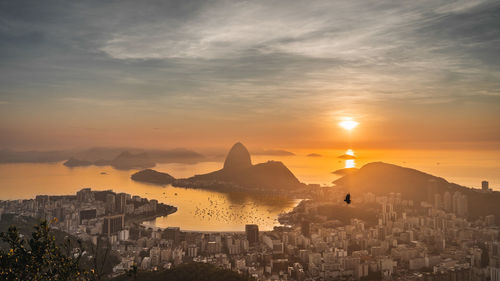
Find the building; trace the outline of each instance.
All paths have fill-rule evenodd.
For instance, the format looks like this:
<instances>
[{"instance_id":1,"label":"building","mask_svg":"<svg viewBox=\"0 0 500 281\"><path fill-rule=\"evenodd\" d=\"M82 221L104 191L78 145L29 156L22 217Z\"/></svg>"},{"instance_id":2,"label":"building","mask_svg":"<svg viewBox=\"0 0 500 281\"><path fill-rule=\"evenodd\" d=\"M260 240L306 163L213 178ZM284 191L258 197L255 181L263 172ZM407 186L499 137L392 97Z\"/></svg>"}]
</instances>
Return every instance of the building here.
<instances>
[{"instance_id":1,"label":"building","mask_svg":"<svg viewBox=\"0 0 500 281\"><path fill-rule=\"evenodd\" d=\"M120 214L116 215L108 216L104 217L103 226L103 234L110 236L124 229L124 216L123 214Z\"/></svg>"},{"instance_id":2,"label":"building","mask_svg":"<svg viewBox=\"0 0 500 281\"><path fill-rule=\"evenodd\" d=\"M96 218L97 216L97 210L95 209L89 209L87 210L81 210L79 214L80 215L80 219L79 223L81 224L83 220L87 220Z\"/></svg>"},{"instance_id":3,"label":"building","mask_svg":"<svg viewBox=\"0 0 500 281\"><path fill-rule=\"evenodd\" d=\"M454 212L457 216L462 217L466 216L468 207L467 206L467 196L462 194L458 191L457 191L453 194L452 201L452 206L453 214Z\"/></svg>"},{"instance_id":4,"label":"building","mask_svg":"<svg viewBox=\"0 0 500 281\"><path fill-rule=\"evenodd\" d=\"M489 182L487 181L482 181L481 186L482 186L482 190L485 191L489 191Z\"/></svg>"},{"instance_id":5,"label":"building","mask_svg":"<svg viewBox=\"0 0 500 281\"><path fill-rule=\"evenodd\" d=\"M117 193L115 197L115 211L120 214L121 214L125 213L126 207L126 202L127 194L123 193Z\"/></svg>"},{"instance_id":6,"label":"building","mask_svg":"<svg viewBox=\"0 0 500 281\"><path fill-rule=\"evenodd\" d=\"M94 194L91 190L91 188L84 188L76 193L77 200L80 202L88 202L86 203L93 202L95 199Z\"/></svg>"},{"instance_id":7,"label":"building","mask_svg":"<svg viewBox=\"0 0 500 281\"><path fill-rule=\"evenodd\" d=\"M302 220L301 227L301 231L302 235L306 237L310 237L310 222L306 220L304 220L303 222Z\"/></svg>"},{"instance_id":8,"label":"building","mask_svg":"<svg viewBox=\"0 0 500 281\"><path fill-rule=\"evenodd\" d=\"M252 224L248 224L245 226L245 230L247 238L247 239L250 245L253 245L259 242L259 230L258 225Z\"/></svg>"},{"instance_id":9,"label":"building","mask_svg":"<svg viewBox=\"0 0 500 281\"><path fill-rule=\"evenodd\" d=\"M115 212L116 204L115 195L113 194L106 194L106 205L105 203L106 212L107 214L111 214Z\"/></svg>"},{"instance_id":10,"label":"building","mask_svg":"<svg viewBox=\"0 0 500 281\"><path fill-rule=\"evenodd\" d=\"M500 268L498 268L490 267L490 280L493 281L500 281Z\"/></svg>"},{"instance_id":11,"label":"building","mask_svg":"<svg viewBox=\"0 0 500 281\"><path fill-rule=\"evenodd\" d=\"M167 240L171 240L176 244L180 242L181 236L180 228L178 227L167 227L165 230L166 241Z\"/></svg>"},{"instance_id":12,"label":"building","mask_svg":"<svg viewBox=\"0 0 500 281\"><path fill-rule=\"evenodd\" d=\"M450 192L446 191L444 194L443 198L443 202L445 211L449 212L452 211L452 201Z\"/></svg>"},{"instance_id":13,"label":"building","mask_svg":"<svg viewBox=\"0 0 500 281\"><path fill-rule=\"evenodd\" d=\"M442 204L441 195L437 193L435 194L434 195L434 208L436 209L440 209L442 208Z\"/></svg>"}]
</instances>

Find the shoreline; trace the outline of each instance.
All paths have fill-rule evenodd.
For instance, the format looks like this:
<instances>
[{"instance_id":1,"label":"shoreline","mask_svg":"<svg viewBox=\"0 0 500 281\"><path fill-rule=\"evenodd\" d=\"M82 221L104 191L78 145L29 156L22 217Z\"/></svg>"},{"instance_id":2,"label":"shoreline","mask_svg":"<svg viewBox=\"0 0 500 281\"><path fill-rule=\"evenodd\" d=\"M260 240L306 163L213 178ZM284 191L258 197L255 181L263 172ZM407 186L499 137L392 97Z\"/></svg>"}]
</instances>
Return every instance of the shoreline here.
<instances>
[{"instance_id":1,"label":"shoreline","mask_svg":"<svg viewBox=\"0 0 500 281\"><path fill-rule=\"evenodd\" d=\"M133 216L127 215L125 217L125 223L129 225L138 225L142 226L143 222L146 221L150 221L155 219L159 217L164 217L168 216L177 212L178 208L174 206L171 205L167 205L162 203L157 206L162 208L162 210L161 211L157 210L156 212L151 212L146 214L136 215L131 215Z\"/></svg>"}]
</instances>

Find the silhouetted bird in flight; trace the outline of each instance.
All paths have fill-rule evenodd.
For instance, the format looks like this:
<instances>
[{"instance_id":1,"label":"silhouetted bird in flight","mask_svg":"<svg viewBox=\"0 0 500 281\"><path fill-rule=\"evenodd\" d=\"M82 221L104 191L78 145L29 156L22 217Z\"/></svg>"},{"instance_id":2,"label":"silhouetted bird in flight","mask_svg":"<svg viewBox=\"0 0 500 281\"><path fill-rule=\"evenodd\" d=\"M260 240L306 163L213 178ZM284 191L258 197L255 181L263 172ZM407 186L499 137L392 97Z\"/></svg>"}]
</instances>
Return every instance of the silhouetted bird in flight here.
<instances>
[{"instance_id":1,"label":"silhouetted bird in flight","mask_svg":"<svg viewBox=\"0 0 500 281\"><path fill-rule=\"evenodd\" d=\"M350 204L351 203L350 194L349 192L346 196L345 200L344 201L348 204Z\"/></svg>"}]
</instances>

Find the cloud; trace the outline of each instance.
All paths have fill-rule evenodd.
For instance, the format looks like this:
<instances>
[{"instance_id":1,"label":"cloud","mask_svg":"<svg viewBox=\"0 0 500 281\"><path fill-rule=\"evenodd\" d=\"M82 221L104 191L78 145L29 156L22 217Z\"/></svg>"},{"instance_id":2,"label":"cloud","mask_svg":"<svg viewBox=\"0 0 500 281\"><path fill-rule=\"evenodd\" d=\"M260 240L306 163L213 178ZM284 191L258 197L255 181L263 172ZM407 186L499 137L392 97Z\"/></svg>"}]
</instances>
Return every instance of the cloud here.
<instances>
[{"instance_id":1,"label":"cloud","mask_svg":"<svg viewBox=\"0 0 500 281\"><path fill-rule=\"evenodd\" d=\"M261 150L253 151L252 154L255 155L260 155L277 156L295 156L295 153L289 151L277 149L269 149L267 150Z\"/></svg>"},{"instance_id":2,"label":"cloud","mask_svg":"<svg viewBox=\"0 0 500 281\"><path fill-rule=\"evenodd\" d=\"M392 107L410 108L416 106L442 106L442 115L451 116L461 113L454 104L478 103L478 108L494 109L499 104L500 74L500 2L491 0L471 1L404 1L375 0L332 1L326 0L302 1L228 1L223 0L195 1L87 1L73 2L20 0L0 2L0 99L32 110L28 113L57 112L67 117L76 106L82 112L93 112L97 116L106 116L110 108L130 109L151 115L150 120L172 120L176 117L189 115L202 121L210 120L227 124L273 120L267 124L276 128L288 128L293 120L299 126L320 127L331 120L328 112L343 112L361 114L367 120L373 120ZM493 124L495 120L484 111L470 116ZM15 108L2 112L2 117L21 115Z\"/></svg>"}]
</instances>

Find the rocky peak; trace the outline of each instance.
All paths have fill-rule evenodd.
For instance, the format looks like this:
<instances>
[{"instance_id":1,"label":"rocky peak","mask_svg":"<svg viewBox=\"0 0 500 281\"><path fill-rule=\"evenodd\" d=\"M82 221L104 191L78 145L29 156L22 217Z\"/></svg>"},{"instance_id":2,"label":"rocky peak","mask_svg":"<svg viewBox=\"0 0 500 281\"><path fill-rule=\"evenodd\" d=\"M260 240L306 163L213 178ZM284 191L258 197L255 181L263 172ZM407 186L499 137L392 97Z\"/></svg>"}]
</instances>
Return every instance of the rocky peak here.
<instances>
[{"instance_id":1,"label":"rocky peak","mask_svg":"<svg viewBox=\"0 0 500 281\"><path fill-rule=\"evenodd\" d=\"M226 157L224 164L224 169L238 169L247 168L252 166L250 154L246 147L242 144L242 143L238 142L237 143L233 145L228 154Z\"/></svg>"}]
</instances>

